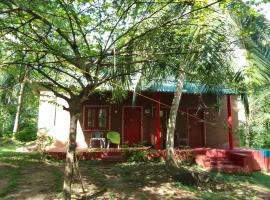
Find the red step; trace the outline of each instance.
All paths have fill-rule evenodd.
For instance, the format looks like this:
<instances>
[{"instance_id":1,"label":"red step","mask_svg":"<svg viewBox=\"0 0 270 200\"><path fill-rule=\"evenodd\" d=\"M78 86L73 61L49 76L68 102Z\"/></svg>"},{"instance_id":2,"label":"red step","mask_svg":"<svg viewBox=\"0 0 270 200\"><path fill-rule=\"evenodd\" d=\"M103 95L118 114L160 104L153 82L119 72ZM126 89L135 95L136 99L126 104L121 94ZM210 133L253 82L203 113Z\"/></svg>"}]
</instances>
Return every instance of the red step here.
<instances>
[{"instance_id":1,"label":"red step","mask_svg":"<svg viewBox=\"0 0 270 200\"><path fill-rule=\"evenodd\" d=\"M213 165L218 165L216 166L223 165L232 165L235 164L231 161L227 159L221 159L215 160L217 159L211 159L210 164Z\"/></svg>"},{"instance_id":2,"label":"red step","mask_svg":"<svg viewBox=\"0 0 270 200\"><path fill-rule=\"evenodd\" d=\"M212 166L205 168L210 171L224 172L227 173L249 173L247 174L251 173L251 171L243 167L231 164L222 164L224 165Z\"/></svg>"},{"instance_id":3,"label":"red step","mask_svg":"<svg viewBox=\"0 0 270 200\"><path fill-rule=\"evenodd\" d=\"M224 155L222 151L221 152L214 152L214 154L198 155L195 156L195 162L200 166L208 170L213 171L223 172L230 173L251 173L252 171L252 169L248 164L244 165L239 165L242 163L237 162L229 157L221 156ZM213 155L216 154L216 156Z\"/></svg>"}]
</instances>

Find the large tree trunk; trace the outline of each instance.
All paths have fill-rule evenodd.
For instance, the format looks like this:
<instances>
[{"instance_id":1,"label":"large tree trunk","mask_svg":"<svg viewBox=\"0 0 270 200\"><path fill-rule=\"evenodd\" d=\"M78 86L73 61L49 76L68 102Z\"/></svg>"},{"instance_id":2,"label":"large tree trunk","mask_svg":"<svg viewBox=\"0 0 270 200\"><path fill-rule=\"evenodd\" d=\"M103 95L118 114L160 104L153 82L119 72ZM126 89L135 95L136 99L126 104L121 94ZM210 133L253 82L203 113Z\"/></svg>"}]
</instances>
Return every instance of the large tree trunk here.
<instances>
[{"instance_id":1,"label":"large tree trunk","mask_svg":"<svg viewBox=\"0 0 270 200\"><path fill-rule=\"evenodd\" d=\"M170 112L167 129L166 146L166 158L167 156L166 162L168 166L172 166L176 167L178 166L175 160L174 153L174 135L178 110L182 92L185 78L185 73L181 66L179 69L179 73L177 82L176 89L171 107Z\"/></svg>"},{"instance_id":2,"label":"large tree trunk","mask_svg":"<svg viewBox=\"0 0 270 200\"><path fill-rule=\"evenodd\" d=\"M20 123L19 123L21 112L22 105L24 94L25 84L26 86L27 74L28 74L27 71L26 71L22 81L20 84L20 89L18 99L18 103L17 107L16 114L14 122L13 131L13 137L14 139L19 129L19 127Z\"/></svg>"},{"instance_id":3,"label":"large tree trunk","mask_svg":"<svg viewBox=\"0 0 270 200\"><path fill-rule=\"evenodd\" d=\"M66 153L66 162L64 176L63 191L65 200L70 200L71 198L71 186L73 178L74 172L75 161L76 151L76 134L77 124L79 116L79 112L78 109L74 109L74 111L71 105L70 108L70 126L69 141ZM79 105L76 106L79 107Z\"/></svg>"}]
</instances>

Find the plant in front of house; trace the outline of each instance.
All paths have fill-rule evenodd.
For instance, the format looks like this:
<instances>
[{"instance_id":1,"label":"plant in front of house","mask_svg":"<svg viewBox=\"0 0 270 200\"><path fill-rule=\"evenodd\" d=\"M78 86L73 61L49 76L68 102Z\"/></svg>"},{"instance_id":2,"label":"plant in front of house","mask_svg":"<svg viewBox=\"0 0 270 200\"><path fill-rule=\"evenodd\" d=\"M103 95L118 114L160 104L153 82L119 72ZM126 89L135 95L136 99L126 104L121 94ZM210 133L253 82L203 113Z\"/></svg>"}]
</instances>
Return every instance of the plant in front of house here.
<instances>
[{"instance_id":1,"label":"plant in front of house","mask_svg":"<svg viewBox=\"0 0 270 200\"><path fill-rule=\"evenodd\" d=\"M37 151L43 154L46 152L46 148L52 144L53 142L53 138L49 136L43 135L39 135L41 136L38 136L36 141Z\"/></svg>"},{"instance_id":2,"label":"plant in front of house","mask_svg":"<svg viewBox=\"0 0 270 200\"><path fill-rule=\"evenodd\" d=\"M124 151L122 155L123 159L128 162L161 162L164 158L162 154L154 149L138 150L128 149Z\"/></svg>"}]
</instances>

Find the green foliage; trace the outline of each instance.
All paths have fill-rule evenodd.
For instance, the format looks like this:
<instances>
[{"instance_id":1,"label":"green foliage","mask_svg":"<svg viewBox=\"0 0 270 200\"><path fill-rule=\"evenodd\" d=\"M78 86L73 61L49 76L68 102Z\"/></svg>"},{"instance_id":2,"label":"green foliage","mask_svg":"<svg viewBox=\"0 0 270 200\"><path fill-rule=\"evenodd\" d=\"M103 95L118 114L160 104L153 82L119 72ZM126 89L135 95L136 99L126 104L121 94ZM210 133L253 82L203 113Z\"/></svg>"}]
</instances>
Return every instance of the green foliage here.
<instances>
[{"instance_id":1,"label":"green foliage","mask_svg":"<svg viewBox=\"0 0 270 200\"><path fill-rule=\"evenodd\" d=\"M240 48L245 50L247 65L236 75L236 86L243 94L241 98L246 110L247 120L241 128L240 133L243 145L247 146L269 148L270 144L269 140L270 130L270 117L269 113L270 107L270 89L269 85L270 79L270 53L269 49L270 45L270 23L263 15L255 11L254 7L251 5L256 1L245 1L247 2L236 3L232 4L232 8L237 8L230 10L238 29L233 33L242 40L238 44ZM255 2L259 3L259 0Z\"/></svg>"},{"instance_id":2,"label":"green foliage","mask_svg":"<svg viewBox=\"0 0 270 200\"><path fill-rule=\"evenodd\" d=\"M147 152L145 151L130 150L126 150L122 153L124 154L122 155L125 161L126 160L128 162L144 162L148 160L147 157Z\"/></svg>"},{"instance_id":3,"label":"green foliage","mask_svg":"<svg viewBox=\"0 0 270 200\"><path fill-rule=\"evenodd\" d=\"M262 87L264 88L254 90L253 94L249 97L250 105L250 113L248 117L247 116L248 130L248 135L246 136L249 141L250 145L250 146L255 147L266 148L270 148L270 116L269 112L270 108L270 90L269 86Z\"/></svg>"},{"instance_id":4,"label":"green foliage","mask_svg":"<svg viewBox=\"0 0 270 200\"><path fill-rule=\"evenodd\" d=\"M143 141L141 142L140 142L136 144L132 144L132 147L140 148L141 147L145 147L149 146L147 142L148 141Z\"/></svg>"},{"instance_id":5,"label":"green foliage","mask_svg":"<svg viewBox=\"0 0 270 200\"><path fill-rule=\"evenodd\" d=\"M128 148L129 146L128 142L122 142L121 147L122 148Z\"/></svg>"},{"instance_id":6,"label":"green foliage","mask_svg":"<svg viewBox=\"0 0 270 200\"><path fill-rule=\"evenodd\" d=\"M46 151L46 147L50 146L53 142L53 138L49 136L43 135L39 135L41 136L37 136L36 145L37 145L37 149L40 153L44 153Z\"/></svg>"},{"instance_id":7,"label":"green foliage","mask_svg":"<svg viewBox=\"0 0 270 200\"><path fill-rule=\"evenodd\" d=\"M18 84L19 86L19 78L20 71L15 72L15 71L9 72L11 71L3 71L2 69L0 76L0 99L1 97L0 106L0 136L6 138L12 135L12 133L14 122L16 111L17 102L19 89ZM19 138L19 140L26 141L30 141L34 139L34 134L37 125L38 109L38 96L33 92L33 88L28 84L25 89L24 96L24 100L22 103L22 109L20 118L20 122L19 131L23 132ZM25 132L31 132L28 139ZM6 81L6 79L12 79L12 81ZM5 90L1 90L1 87L5 87Z\"/></svg>"},{"instance_id":8,"label":"green foliage","mask_svg":"<svg viewBox=\"0 0 270 200\"><path fill-rule=\"evenodd\" d=\"M52 170L52 174L54 177L54 184L55 182L54 188L55 192L59 193L60 192L62 191L63 179L63 174L59 168L55 167L53 167Z\"/></svg>"},{"instance_id":9,"label":"green foliage","mask_svg":"<svg viewBox=\"0 0 270 200\"><path fill-rule=\"evenodd\" d=\"M123 159L128 162L149 162L147 161L156 162L161 162L163 159L159 153L155 150L154 149L140 150L138 150L128 149L124 151L122 155Z\"/></svg>"},{"instance_id":10,"label":"green foliage","mask_svg":"<svg viewBox=\"0 0 270 200\"><path fill-rule=\"evenodd\" d=\"M1 162L0 171L1 182L0 193L0 199L10 194L14 194L18 191L21 196L22 189L24 188L25 180L28 179L27 183L30 183L34 177L32 175L32 169L36 167L42 172L42 166L46 171L50 171L55 181L51 183L54 188L50 188L48 192L55 192L57 193L61 191L62 187L62 178L63 174L61 168L62 170L62 165L57 162L43 163L42 156L40 153L34 152L17 152L18 148L26 145L18 142L19 141L14 141L14 143L5 145L1 144L0 151L0 158ZM6 180L4 179L7 178L7 184L3 184L2 180ZM42 178L43 180L47 178L43 176Z\"/></svg>"},{"instance_id":11,"label":"green foliage","mask_svg":"<svg viewBox=\"0 0 270 200\"><path fill-rule=\"evenodd\" d=\"M194 164L195 157L194 156L193 150L189 149L184 150L182 149L178 151L177 149L175 152L175 157L177 161L181 165L187 165L189 166Z\"/></svg>"},{"instance_id":12,"label":"green foliage","mask_svg":"<svg viewBox=\"0 0 270 200\"><path fill-rule=\"evenodd\" d=\"M1 140L0 145L0 146L3 145L13 144L14 142L12 139L13 134L12 131L8 131L6 132L2 135L2 136L0 140Z\"/></svg>"},{"instance_id":13,"label":"green foliage","mask_svg":"<svg viewBox=\"0 0 270 200\"><path fill-rule=\"evenodd\" d=\"M25 127L25 128L18 132L15 136L15 138L19 141L23 142L27 142L36 140L37 136L37 130L31 127Z\"/></svg>"},{"instance_id":14,"label":"green foliage","mask_svg":"<svg viewBox=\"0 0 270 200\"><path fill-rule=\"evenodd\" d=\"M3 136L3 139L8 139L12 138L13 135L12 131L7 131L5 132L4 132L2 136Z\"/></svg>"},{"instance_id":15,"label":"green foliage","mask_svg":"<svg viewBox=\"0 0 270 200\"><path fill-rule=\"evenodd\" d=\"M18 179L20 178L21 174L18 168L12 168L12 170L3 170L2 168L1 172L3 173L7 173L9 175L9 179L8 183L6 187L0 188L0 197L4 197L8 194L16 189L16 188L18 184Z\"/></svg>"}]
</instances>

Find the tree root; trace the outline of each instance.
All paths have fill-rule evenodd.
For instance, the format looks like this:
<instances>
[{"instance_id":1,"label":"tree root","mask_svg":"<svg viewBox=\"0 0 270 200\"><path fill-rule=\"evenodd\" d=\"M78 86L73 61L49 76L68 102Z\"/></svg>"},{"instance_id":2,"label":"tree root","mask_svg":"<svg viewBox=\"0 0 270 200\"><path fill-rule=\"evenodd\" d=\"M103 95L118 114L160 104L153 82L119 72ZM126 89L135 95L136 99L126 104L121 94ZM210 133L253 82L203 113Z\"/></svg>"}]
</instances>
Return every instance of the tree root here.
<instances>
[{"instance_id":1,"label":"tree root","mask_svg":"<svg viewBox=\"0 0 270 200\"><path fill-rule=\"evenodd\" d=\"M195 187L200 190L217 191L225 191L230 190L230 185L226 183L220 181L206 172L203 172L197 171L180 166L178 167L172 166L168 166L167 164L167 170L168 172L174 180L180 182L185 185Z\"/></svg>"}]
</instances>

